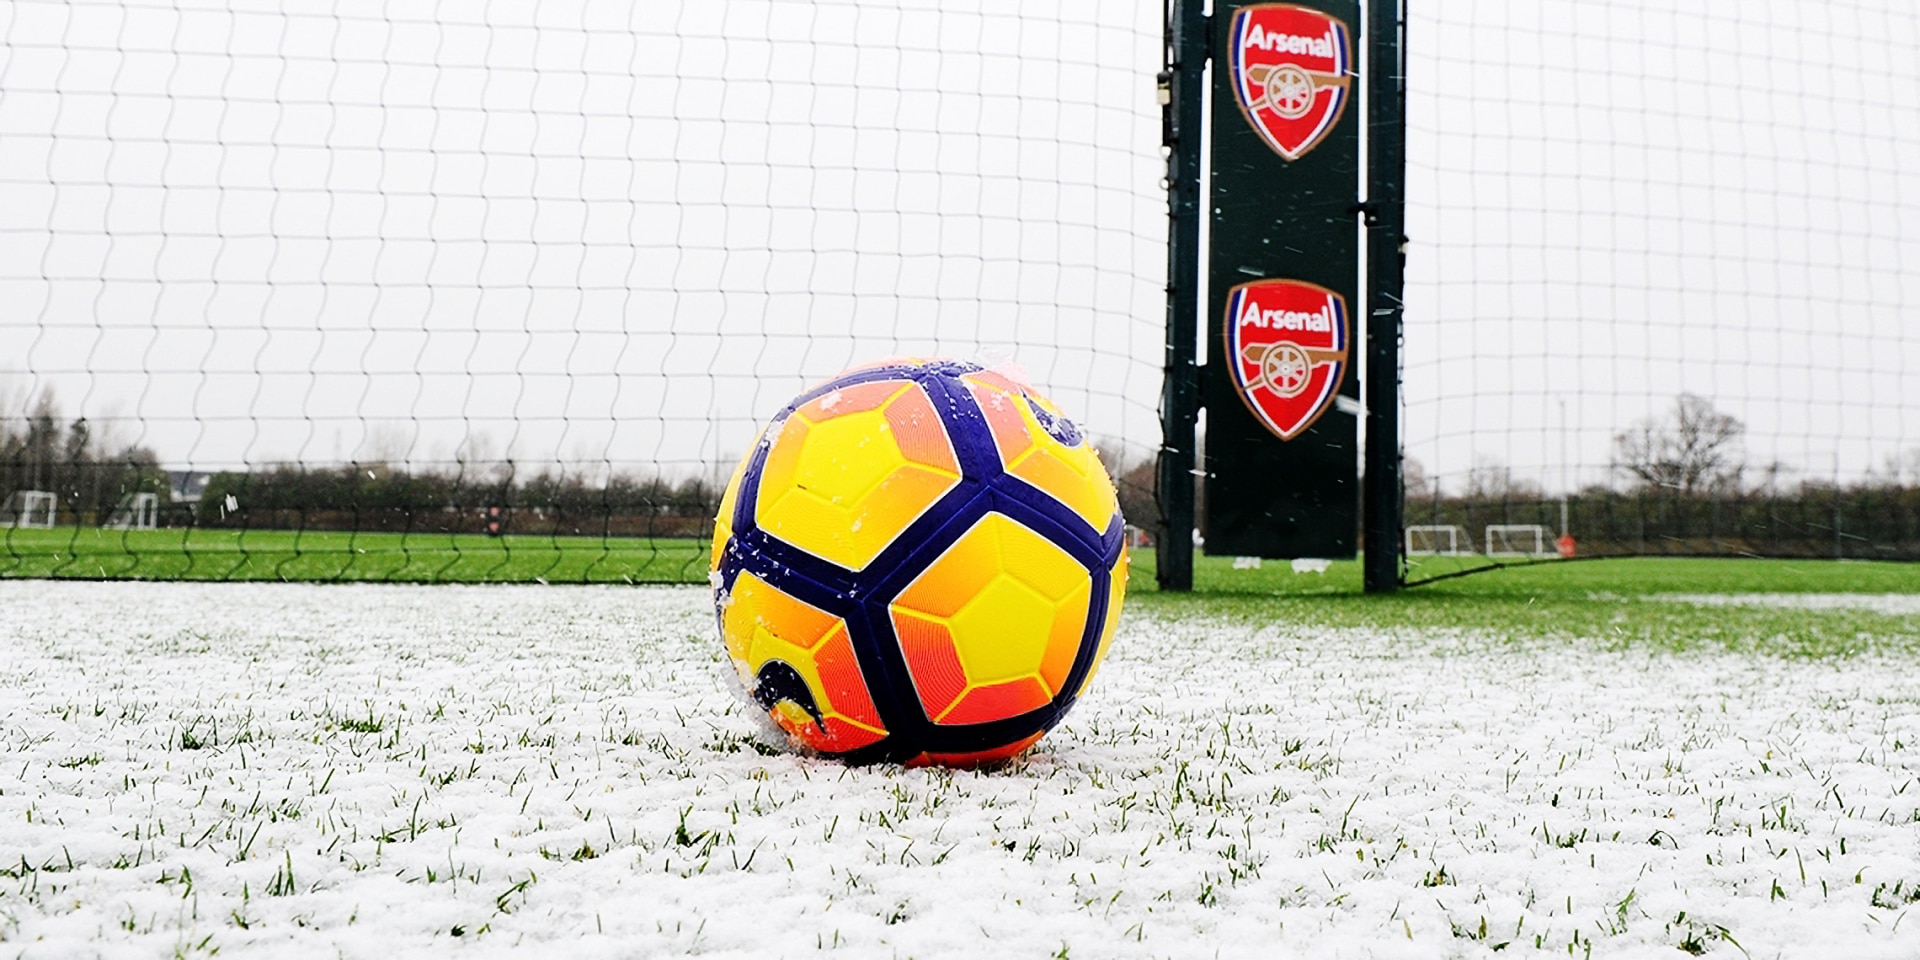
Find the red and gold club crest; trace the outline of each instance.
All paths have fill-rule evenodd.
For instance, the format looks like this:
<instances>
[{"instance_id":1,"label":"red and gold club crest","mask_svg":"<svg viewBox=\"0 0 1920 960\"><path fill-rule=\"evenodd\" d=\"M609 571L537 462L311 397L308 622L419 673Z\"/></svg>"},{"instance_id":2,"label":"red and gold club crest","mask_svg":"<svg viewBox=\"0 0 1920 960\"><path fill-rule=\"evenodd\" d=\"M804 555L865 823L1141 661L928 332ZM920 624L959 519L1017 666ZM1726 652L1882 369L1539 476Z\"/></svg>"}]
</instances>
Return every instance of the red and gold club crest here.
<instances>
[{"instance_id":1,"label":"red and gold club crest","mask_svg":"<svg viewBox=\"0 0 1920 960\"><path fill-rule=\"evenodd\" d=\"M1334 403L1348 366L1349 326L1345 298L1318 285L1289 280L1263 280L1235 286L1230 292L1225 323L1230 369L1236 390L1258 420L1283 440L1290 440L1307 429Z\"/></svg>"},{"instance_id":2,"label":"red and gold club crest","mask_svg":"<svg viewBox=\"0 0 1920 960\"><path fill-rule=\"evenodd\" d=\"M1343 21L1307 7L1290 4L1258 4L1240 8L1233 18L1229 39L1232 82L1238 104L1251 125L1270 147L1290 162L1299 159L1320 143L1336 126L1350 97L1353 62L1350 31Z\"/></svg>"}]
</instances>

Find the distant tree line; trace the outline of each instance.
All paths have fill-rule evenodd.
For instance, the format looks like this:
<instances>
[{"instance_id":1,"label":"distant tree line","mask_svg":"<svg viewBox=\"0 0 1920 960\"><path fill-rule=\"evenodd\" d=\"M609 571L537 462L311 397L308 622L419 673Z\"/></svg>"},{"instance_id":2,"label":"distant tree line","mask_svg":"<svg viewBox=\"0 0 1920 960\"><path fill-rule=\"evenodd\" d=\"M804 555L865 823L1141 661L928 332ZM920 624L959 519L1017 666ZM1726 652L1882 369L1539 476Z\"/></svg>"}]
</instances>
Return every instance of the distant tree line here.
<instances>
[{"instance_id":1,"label":"distant tree line","mask_svg":"<svg viewBox=\"0 0 1920 960\"><path fill-rule=\"evenodd\" d=\"M1682 394L1667 413L1641 420L1614 436L1612 470L1616 483L1591 485L1566 496L1567 527L1583 555L1736 555L1873 559L1920 559L1920 454L1908 454L1912 463L1890 462L1887 470L1847 483L1816 479L1783 483L1780 463L1753 472L1744 455L1745 425L1698 395ZM1406 461L1406 524L1460 525L1482 550L1485 527L1494 524L1538 524L1558 534L1560 504L1537 484L1515 477L1507 467L1482 459L1470 470L1462 490L1445 490L1425 476L1417 461Z\"/></svg>"},{"instance_id":2,"label":"distant tree line","mask_svg":"<svg viewBox=\"0 0 1920 960\"><path fill-rule=\"evenodd\" d=\"M196 503L174 503L170 478L152 451L139 445L110 443L84 418L66 419L50 391L42 391L17 415L0 415L0 506L17 491L46 491L56 495L61 525L102 525L130 493L152 493L159 497L161 526L462 533L484 532L490 508L497 508L502 533L619 536L702 536L709 532L721 492L707 479L616 476L591 483L585 476L546 470L521 477L509 463L464 464L415 471L385 463L314 466L287 464L213 474Z\"/></svg>"},{"instance_id":3,"label":"distant tree line","mask_svg":"<svg viewBox=\"0 0 1920 960\"><path fill-rule=\"evenodd\" d=\"M502 534L687 537L708 534L722 493L709 481L696 477L673 480L657 476L644 479L616 474L603 483L591 483L582 475L543 471L521 479L505 463L480 465L455 464L437 470L411 471L386 464L353 464L331 467L280 465L257 471L216 473L209 481L197 511L196 523L211 527L456 533L484 531L496 508Z\"/></svg>"},{"instance_id":4,"label":"distant tree line","mask_svg":"<svg viewBox=\"0 0 1920 960\"><path fill-rule=\"evenodd\" d=\"M0 418L0 500L16 490L45 490L57 495L62 524L99 524L132 492L158 494L163 526L455 533L482 532L493 518L504 534L695 537L709 535L722 490L709 478L616 475L591 480L583 473L548 469L523 476L508 462L452 463L425 469L375 463L316 466L284 464L211 476L197 504L171 504L169 480L152 451L134 444L108 442L83 418L66 420L49 393L41 393L20 416ZM1920 452L1880 473L1849 483L1815 480L1785 483L1778 463L1754 472L1744 460L1745 425L1699 396L1681 395L1669 412L1637 422L1614 436L1612 480L1567 495L1568 526L1584 555L1689 554L1920 559ZM1558 534L1560 501L1493 460L1478 460L1458 489L1444 489L1410 459L1405 464L1405 523L1461 526L1478 549L1489 524L1538 524ZM1110 448L1102 456L1114 476L1123 512L1131 525L1155 531L1160 521L1153 462L1134 462Z\"/></svg>"},{"instance_id":5,"label":"distant tree line","mask_svg":"<svg viewBox=\"0 0 1920 960\"><path fill-rule=\"evenodd\" d=\"M165 503L170 485L152 450L130 443L117 443L102 434L84 417L68 421L60 414L52 391L41 391L19 416L0 416L0 507L17 491L43 491L55 495L60 523L90 525L104 522L127 495L138 492L154 493Z\"/></svg>"}]
</instances>

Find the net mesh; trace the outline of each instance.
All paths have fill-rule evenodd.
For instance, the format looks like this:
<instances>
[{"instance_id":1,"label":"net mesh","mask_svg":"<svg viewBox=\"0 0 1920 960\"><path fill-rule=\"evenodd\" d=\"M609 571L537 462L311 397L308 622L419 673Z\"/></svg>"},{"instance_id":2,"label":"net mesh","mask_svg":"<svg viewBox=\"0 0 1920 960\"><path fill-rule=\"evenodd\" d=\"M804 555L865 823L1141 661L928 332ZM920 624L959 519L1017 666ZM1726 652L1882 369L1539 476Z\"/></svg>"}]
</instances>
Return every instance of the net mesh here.
<instances>
[{"instance_id":1,"label":"net mesh","mask_svg":"<svg viewBox=\"0 0 1920 960\"><path fill-rule=\"evenodd\" d=\"M1666 553L1920 558L1920 321L1914 309L1920 259L1920 85L1920 9L1908 3L1717 0L1680 5L1619 0L1475 0L1409 4L1409 227L1405 393L1408 525L1530 523L1573 536L1580 554ZM1412 579L1445 566L1414 563Z\"/></svg>"},{"instance_id":2,"label":"net mesh","mask_svg":"<svg viewBox=\"0 0 1920 960\"><path fill-rule=\"evenodd\" d=\"M1130 519L1151 526L1166 257L1158 108L1151 95L1164 13L1160 4L659 2L560 1L536 4L293 3L262 11L198 2L0 6L0 450L0 494L51 492L55 528L6 525L0 575L609 580L694 579L721 481L761 421L809 382L880 355L955 355L1014 365L1085 423L1109 453ZM1468 0L1409 4L1409 235L1405 419L1408 527L1459 528L1471 544L1491 525L1536 525L1577 540L1577 551L1920 558L1920 327L1912 318L1920 146L1920 12L1898 3L1710 0L1681 8L1620 0ZM157 496L156 529L111 522L141 492Z\"/></svg>"},{"instance_id":3,"label":"net mesh","mask_svg":"<svg viewBox=\"0 0 1920 960\"><path fill-rule=\"evenodd\" d=\"M705 574L701 546L726 476L762 422L809 382L886 355L957 356L1014 366L1087 425L1138 503L1151 501L1138 470L1156 446L1165 256L1158 108L1151 94L1161 41L1160 4L835 2L550 0L536 4L287 3L269 11L193 1L78 5L21 1L0 9L0 175L0 490L56 490L66 525L49 536L9 530L0 575L678 580ZM117 503L136 491L160 496L159 530L101 530Z\"/></svg>"}]
</instances>

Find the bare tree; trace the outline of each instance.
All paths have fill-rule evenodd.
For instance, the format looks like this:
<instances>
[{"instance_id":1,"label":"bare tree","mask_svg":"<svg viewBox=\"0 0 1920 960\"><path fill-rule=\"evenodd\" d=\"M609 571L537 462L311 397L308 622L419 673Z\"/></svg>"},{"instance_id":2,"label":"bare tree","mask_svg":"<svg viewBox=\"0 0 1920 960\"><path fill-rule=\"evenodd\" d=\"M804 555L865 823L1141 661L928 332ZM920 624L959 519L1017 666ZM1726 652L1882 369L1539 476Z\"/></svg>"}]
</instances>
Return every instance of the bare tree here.
<instances>
[{"instance_id":1,"label":"bare tree","mask_svg":"<svg viewBox=\"0 0 1920 960\"><path fill-rule=\"evenodd\" d=\"M1668 488L1688 495L1737 487L1744 468L1742 444L1745 426L1739 419L1717 410L1709 399L1683 392L1667 416L1644 418L1614 437L1615 468L1649 487Z\"/></svg>"},{"instance_id":2,"label":"bare tree","mask_svg":"<svg viewBox=\"0 0 1920 960\"><path fill-rule=\"evenodd\" d=\"M1439 495L1438 486L1428 475L1423 463L1416 458L1405 456L1403 452L1401 465L1403 496L1407 501L1431 499Z\"/></svg>"},{"instance_id":3,"label":"bare tree","mask_svg":"<svg viewBox=\"0 0 1920 960\"><path fill-rule=\"evenodd\" d=\"M1892 486L1914 485L1920 487L1920 448L1914 448L1903 452L1888 455L1885 459L1885 481Z\"/></svg>"},{"instance_id":4,"label":"bare tree","mask_svg":"<svg viewBox=\"0 0 1920 960\"><path fill-rule=\"evenodd\" d=\"M1154 528L1161 519L1156 498L1156 465L1152 459L1136 460L1128 454L1126 448L1109 440L1096 441L1096 450L1115 485L1121 511L1127 523L1139 527Z\"/></svg>"},{"instance_id":5,"label":"bare tree","mask_svg":"<svg viewBox=\"0 0 1920 960\"><path fill-rule=\"evenodd\" d=\"M1545 496L1539 484L1524 478L1516 477L1510 466L1488 455L1476 454L1468 473L1466 495L1469 499L1487 501L1537 500Z\"/></svg>"},{"instance_id":6,"label":"bare tree","mask_svg":"<svg viewBox=\"0 0 1920 960\"><path fill-rule=\"evenodd\" d=\"M407 429L398 420L368 421L364 426L363 433L352 459L363 468L378 468L383 473L410 469L413 443Z\"/></svg>"}]
</instances>

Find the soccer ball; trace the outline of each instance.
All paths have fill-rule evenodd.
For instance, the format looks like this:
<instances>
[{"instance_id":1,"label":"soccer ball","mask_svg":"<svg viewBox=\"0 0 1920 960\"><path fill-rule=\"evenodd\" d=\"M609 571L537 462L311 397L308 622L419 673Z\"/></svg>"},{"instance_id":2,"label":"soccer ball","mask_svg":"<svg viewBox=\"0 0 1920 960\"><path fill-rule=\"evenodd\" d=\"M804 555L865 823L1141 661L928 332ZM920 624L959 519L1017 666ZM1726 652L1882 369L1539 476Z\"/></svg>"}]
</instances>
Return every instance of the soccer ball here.
<instances>
[{"instance_id":1,"label":"soccer ball","mask_svg":"<svg viewBox=\"0 0 1920 960\"><path fill-rule=\"evenodd\" d=\"M885 761L969 765L1009 759L1040 739L1083 693L1112 639L1124 592L1128 561L1114 486L1084 434L1051 403L1010 376L965 361L900 359L848 371L802 394L774 418L729 481L717 518L711 562L716 614L730 659L747 694L800 747L853 762Z\"/></svg>"}]
</instances>

